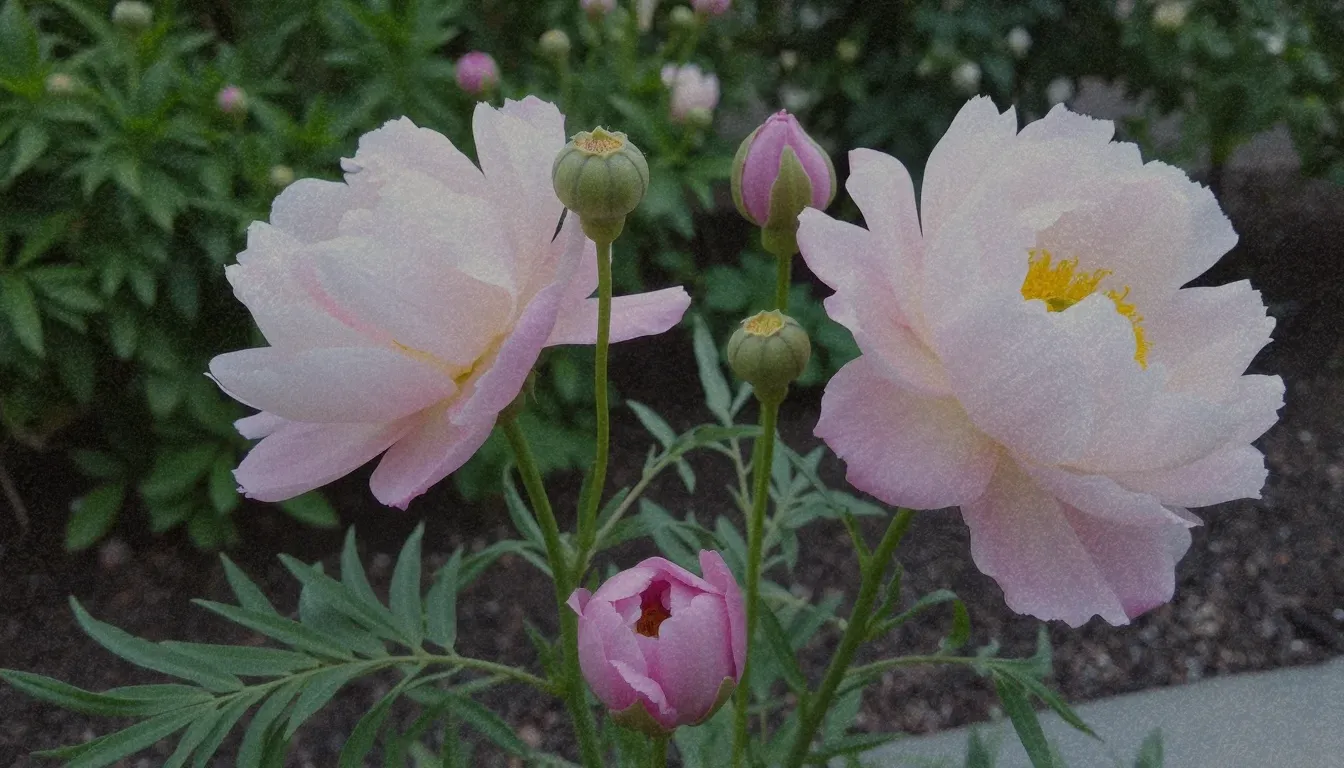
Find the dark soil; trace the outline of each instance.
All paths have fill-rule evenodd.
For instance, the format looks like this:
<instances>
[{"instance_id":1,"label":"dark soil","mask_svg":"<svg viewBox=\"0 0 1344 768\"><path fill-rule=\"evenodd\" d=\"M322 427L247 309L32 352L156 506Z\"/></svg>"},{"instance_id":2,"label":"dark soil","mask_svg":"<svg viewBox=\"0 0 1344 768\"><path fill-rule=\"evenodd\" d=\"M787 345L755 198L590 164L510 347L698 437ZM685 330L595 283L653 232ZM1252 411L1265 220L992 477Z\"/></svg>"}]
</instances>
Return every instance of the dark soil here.
<instances>
[{"instance_id":1,"label":"dark soil","mask_svg":"<svg viewBox=\"0 0 1344 768\"><path fill-rule=\"evenodd\" d=\"M1072 702L1232 673L1320 662L1344 651L1344 409L1344 356L1339 346L1344 288L1344 190L1287 176L1229 178L1227 204L1244 241L1207 282L1251 277L1280 319L1277 340L1254 368L1283 374L1289 385L1281 422L1260 441L1272 470L1264 498L1198 510L1205 521L1179 568L1175 600L1119 629L1096 620L1078 631L1052 624L1056 684ZM0 572L0 667L41 672L93 690L158 680L103 651L77 629L64 599L73 594L94 615L147 638L224 642L249 641L249 634L188 603L192 597L230 600L218 558L195 551L180 535L153 540L128 527L91 554L67 555L59 547L68 502L77 490L72 470L46 457L15 454L2 457L30 506L33 533L18 547L7 519ZM375 588L386 586L395 552L418 520L427 519L427 567L437 567L459 543L475 549L511 533L500 502L465 504L444 483L403 513L377 507L366 491L366 474L337 483L331 495L347 522L357 526ZM973 622L973 644L1000 641L1005 656L1032 652L1038 621L1008 612L996 584L974 570L966 530L955 511L922 513L897 555L906 568L906 601L933 589L952 588L968 602ZM535 662L522 628L525 619L551 632L556 622L550 585L525 561L507 557L462 597L462 652L526 666ZM925 732L987 718L996 702L992 690L966 670L930 667L903 669L870 689L856 724L862 729ZM613 376L625 395L651 404L679 429L704 421L687 337L670 344L660 341L624 344L615 355ZM294 607L298 589L274 556L281 551L332 565L342 534L301 529L267 505L252 505L238 511L244 543L230 555L283 606ZM83 741L121 724L65 712L0 688L0 766L43 766L26 752ZM291 754L292 766L333 766L345 733L390 683L382 678L353 686L299 732ZM811 529L795 579L812 593L856 590L856 571L844 529L824 524ZM504 687L482 697L532 742L568 753L568 729L556 702ZM617 409L612 487L635 481L648 439L624 409ZM931 613L870 650L871 657L932 651L946 628L946 617ZM790 399L780 428L786 442L801 450L812 448L819 391ZM731 469L707 458L696 463L701 488L721 488L731 480ZM806 653L805 666L814 681L837 638L824 634ZM650 494L674 503L685 498L674 475L656 483ZM572 510L576 479L568 476L552 488L560 510ZM124 766L155 766L169 753L163 744ZM838 487L844 475L839 462L829 458L822 475ZM614 555L627 564L650 550L632 548ZM230 764L227 748L217 764Z\"/></svg>"}]
</instances>

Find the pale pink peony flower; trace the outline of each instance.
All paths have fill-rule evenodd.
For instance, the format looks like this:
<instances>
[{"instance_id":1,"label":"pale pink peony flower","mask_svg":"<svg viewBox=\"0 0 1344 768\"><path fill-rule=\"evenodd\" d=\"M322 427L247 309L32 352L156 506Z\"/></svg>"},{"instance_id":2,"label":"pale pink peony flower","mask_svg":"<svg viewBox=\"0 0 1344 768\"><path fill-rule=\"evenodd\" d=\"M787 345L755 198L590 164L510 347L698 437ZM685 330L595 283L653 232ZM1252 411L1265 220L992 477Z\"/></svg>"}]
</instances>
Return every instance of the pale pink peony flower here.
<instances>
[{"instance_id":1,"label":"pale pink peony flower","mask_svg":"<svg viewBox=\"0 0 1344 768\"><path fill-rule=\"evenodd\" d=\"M670 108L672 119L677 122L684 122L695 109L711 114L720 99L720 87L718 78L714 74L704 72L696 64L687 64L678 68L671 69L666 65L660 73L663 81L671 90L671 99Z\"/></svg>"},{"instance_id":2,"label":"pale pink peony flower","mask_svg":"<svg viewBox=\"0 0 1344 768\"><path fill-rule=\"evenodd\" d=\"M496 61L487 53L473 50L459 58L455 66L455 78L458 85L463 91L473 95L481 95L491 90L498 84L500 76Z\"/></svg>"},{"instance_id":3,"label":"pale pink peony flower","mask_svg":"<svg viewBox=\"0 0 1344 768\"><path fill-rule=\"evenodd\" d=\"M670 731L680 725L702 723L721 705L741 678L746 656L746 631L744 607L738 585L719 552L701 550L699 558L703 579L661 557L649 558L605 581L594 594L577 588L567 603L579 616L578 653L582 672L598 699L611 709L616 720L628 726Z\"/></svg>"},{"instance_id":4,"label":"pale pink peony flower","mask_svg":"<svg viewBox=\"0 0 1344 768\"><path fill-rule=\"evenodd\" d=\"M898 160L868 149L851 151L849 188L868 229L835 221L817 210L803 211L798 240L809 267L837 292L825 300L828 313L851 330L863 355L839 371L827 386L816 432L847 462L849 482L891 504L927 509L958 505L970 529L972 558L1002 586L1009 608L1079 626L1095 614L1118 625L1172 598L1174 565L1191 544L1188 528L1200 522L1185 509L1258 495L1267 475L1262 456L1250 443L1275 423L1285 390L1279 377L1242 374L1275 325L1249 283L1180 289L1230 249L1238 238L1211 193L1168 164L1142 161L1135 145L1111 142L1114 125L1057 108L1019 132L1013 110L1000 114L988 98L976 98L963 108L927 161L918 215L910 176Z\"/></svg>"},{"instance_id":5,"label":"pale pink peony flower","mask_svg":"<svg viewBox=\"0 0 1344 768\"><path fill-rule=\"evenodd\" d=\"M713 16L719 16L727 13L731 5L731 0L692 0L691 4L694 11L701 14Z\"/></svg>"},{"instance_id":6,"label":"pale pink peony flower","mask_svg":"<svg viewBox=\"0 0 1344 768\"><path fill-rule=\"evenodd\" d=\"M246 496L268 501L279 501L331 482L383 453L369 484L376 498L399 508L463 464L487 438L500 411L518 395L543 346L594 343L596 336L596 255L571 214L557 236L562 207L551 186L551 161L566 142L562 116L553 105L530 97L497 110L483 103L475 107L474 132L480 170L442 135L400 118L361 138L355 159L344 161L346 183L304 179L289 186L274 202L270 222L251 225L247 247L226 275L271 346L223 354L211 361L210 372L229 395L264 412L237 422L243 436L262 439L234 473ZM614 299L612 341L659 333L677 323L690 301L681 288Z\"/></svg>"}]
</instances>

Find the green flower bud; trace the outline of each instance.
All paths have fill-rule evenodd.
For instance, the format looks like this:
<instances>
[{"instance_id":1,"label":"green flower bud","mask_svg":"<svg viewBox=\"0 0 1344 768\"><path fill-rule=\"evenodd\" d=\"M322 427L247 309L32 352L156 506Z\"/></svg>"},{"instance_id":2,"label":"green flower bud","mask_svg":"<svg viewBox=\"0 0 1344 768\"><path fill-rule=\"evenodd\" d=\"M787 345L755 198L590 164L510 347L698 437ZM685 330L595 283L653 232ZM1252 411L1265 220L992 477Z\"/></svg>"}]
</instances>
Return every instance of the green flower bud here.
<instances>
[{"instance_id":1,"label":"green flower bud","mask_svg":"<svg viewBox=\"0 0 1344 768\"><path fill-rule=\"evenodd\" d=\"M553 163L553 183L556 194L565 206L579 216L586 236L599 243L610 243L620 234L626 215L633 211L643 199L649 185L649 169L644 156L628 139L624 133L608 131L599 127L590 132L579 132L560 152Z\"/></svg>"},{"instance_id":2,"label":"green flower bud","mask_svg":"<svg viewBox=\"0 0 1344 768\"><path fill-rule=\"evenodd\" d=\"M670 12L668 17L670 25L675 29L686 31L694 28L698 21L696 14L690 7L680 5L673 8Z\"/></svg>"},{"instance_id":3,"label":"green flower bud","mask_svg":"<svg viewBox=\"0 0 1344 768\"><path fill-rule=\"evenodd\" d=\"M779 402L783 400L789 384L803 372L810 358L811 348L808 335L798 322L776 310L759 313L743 321L727 343L727 359L735 375L753 386L758 399L764 402Z\"/></svg>"},{"instance_id":4,"label":"green flower bud","mask_svg":"<svg viewBox=\"0 0 1344 768\"><path fill-rule=\"evenodd\" d=\"M541 35L539 42L540 51L544 57L558 64L567 60L571 51L571 42L569 36L561 29L550 29Z\"/></svg>"},{"instance_id":5,"label":"green flower bud","mask_svg":"<svg viewBox=\"0 0 1344 768\"><path fill-rule=\"evenodd\" d=\"M269 171L268 178L271 184L278 188L283 188L288 186L294 182L295 178L295 174L293 170L290 166L281 164L273 166Z\"/></svg>"},{"instance_id":6,"label":"green flower bud","mask_svg":"<svg viewBox=\"0 0 1344 768\"><path fill-rule=\"evenodd\" d=\"M837 57L841 62L849 64L854 62L859 58L860 52L860 46L856 41L848 39L841 39L836 46L836 53Z\"/></svg>"},{"instance_id":7,"label":"green flower bud","mask_svg":"<svg viewBox=\"0 0 1344 768\"><path fill-rule=\"evenodd\" d=\"M137 0L120 0L113 8L111 18L113 24L120 29L133 33L139 33L149 28L153 22L153 10L148 3Z\"/></svg>"}]
</instances>

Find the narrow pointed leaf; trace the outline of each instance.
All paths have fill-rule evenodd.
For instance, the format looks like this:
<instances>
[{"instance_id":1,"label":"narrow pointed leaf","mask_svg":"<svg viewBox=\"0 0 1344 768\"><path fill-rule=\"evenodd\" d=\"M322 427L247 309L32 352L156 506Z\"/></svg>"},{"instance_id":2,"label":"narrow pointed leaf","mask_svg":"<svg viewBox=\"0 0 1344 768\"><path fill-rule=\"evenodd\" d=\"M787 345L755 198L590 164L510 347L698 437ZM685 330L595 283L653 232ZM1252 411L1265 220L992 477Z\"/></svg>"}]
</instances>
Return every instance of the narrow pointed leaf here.
<instances>
[{"instance_id":1,"label":"narrow pointed leaf","mask_svg":"<svg viewBox=\"0 0 1344 768\"><path fill-rule=\"evenodd\" d=\"M307 683L305 678L296 678L285 683L275 690L258 709L250 721L238 753L237 768L261 768L266 745L273 730L273 725Z\"/></svg>"},{"instance_id":2,"label":"narrow pointed leaf","mask_svg":"<svg viewBox=\"0 0 1344 768\"><path fill-rule=\"evenodd\" d=\"M512 466L506 464L502 472L502 486L507 510L516 530L527 540L540 547L544 547L544 539L540 528L531 511L522 499L513 480L512 474L513 470Z\"/></svg>"},{"instance_id":3,"label":"narrow pointed leaf","mask_svg":"<svg viewBox=\"0 0 1344 768\"><path fill-rule=\"evenodd\" d=\"M288 570L303 584L306 596L331 608L381 637L402 642L410 641L393 621L391 615L380 605L371 606L344 585L303 562L284 553L278 557Z\"/></svg>"},{"instance_id":4,"label":"narrow pointed leaf","mask_svg":"<svg viewBox=\"0 0 1344 768\"><path fill-rule=\"evenodd\" d=\"M706 400L706 406L724 425L731 425L733 420L731 409L732 396L720 363L720 352L703 318L697 314L692 317L694 351L696 359L699 378Z\"/></svg>"},{"instance_id":5,"label":"narrow pointed leaf","mask_svg":"<svg viewBox=\"0 0 1344 768\"><path fill-rule=\"evenodd\" d=\"M463 551L460 546L439 571L426 599L426 614L427 634L430 641L448 651L453 651L457 633L456 604Z\"/></svg>"},{"instance_id":6,"label":"narrow pointed leaf","mask_svg":"<svg viewBox=\"0 0 1344 768\"><path fill-rule=\"evenodd\" d=\"M341 557L341 583L362 601L378 609L386 610L368 582L366 573L359 558L354 527L352 526L347 532Z\"/></svg>"},{"instance_id":7,"label":"narrow pointed leaf","mask_svg":"<svg viewBox=\"0 0 1344 768\"><path fill-rule=\"evenodd\" d=\"M805 696L808 690L807 682L788 638L771 609L762 601L759 605L762 631L785 681L793 692L800 696Z\"/></svg>"},{"instance_id":8,"label":"narrow pointed leaf","mask_svg":"<svg viewBox=\"0 0 1344 768\"><path fill-rule=\"evenodd\" d=\"M68 759L65 768L101 768L142 750L180 730L202 714L199 710L184 710L163 714L136 724L125 729L93 740L77 747L38 753L38 755Z\"/></svg>"},{"instance_id":9,"label":"narrow pointed leaf","mask_svg":"<svg viewBox=\"0 0 1344 768\"><path fill-rule=\"evenodd\" d=\"M347 661L352 659L349 651L334 644L321 634L303 625L280 616L210 601L197 599L193 602L232 621L285 643L299 650L330 658Z\"/></svg>"},{"instance_id":10,"label":"narrow pointed leaf","mask_svg":"<svg viewBox=\"0 0 1344 768\"><path fill-rule=\"evenodd\" d=\"M208 737L224 714L222 710L216 709L207 714L198 717L187 729L180 738L175 749L161 768L182 768L190 758L192 754Z\"/></svg>"},{"instance_id":11,"label":"narrow pointed leaf","mask_svg":"<svg viewBox=\"0 0 1344 768\"><path fill-rule=\"evenodd\" d=\"M343 746L339 759L339 768L362 768L366 757L390 711L392 705L415 679L424 668L422 664L412 670L390 691L369 710L358 722Z\"/></svg>"},{"instance_id":12,"label":"narrow pointed leaf","mask_svg":"<svg viewBox=\"0 0 1344 768\"><path fill-rule=\"evenodd\" d=\"M248 610L279 615L271 602L252 580L225 555L221 554L221 560L224 566L228 582L240 606Z\"/></svg>"},{"instance_id":13,"label":"narrow pointed leaf","mask_svg":"<svg viewBox=\"0 0 1344 768\"><path fill-rule=\"evenodd\" d=\"M193 682L213 691L235 691L243 688L242 682L233 675L214 668L196 659L188 657L149 641L135 637L116 627L99 621L90 616L72 595L70 604L81 627L89 636L109 651L139 666Z\"/></svg>"},{"instance_id":14,"label":"narrow pointed leaf","mask_svg":"<svg viewBox=\"0 0 1344 768\"><path fill-rule=\"evenodd\" d=\"M996 674L994 678L996 690L1003 705L1004 711L1009 717L1020 740L1034 768L1057 768L1051 755L1049 746L1036 714L1030 703L1025 689L1016 681L1008 677Z\"/></svg>"},{"instance_id":15,"label":"narrow pointed leaf","mask_svg":"<svg viewBox=\"0 0 1344 768\"><path fill-rule=\"evenodd\" d=\"M215 667L235 675L257 677L277 677L316 667L319 662L310 656L282 649L263 647L189 643L172 641L165 641L161 645L184 655L211 663Z\"/></svg>"},{"instance_id":16,"label":"narrow pointed leaf","mask_svg":"<svg viewBox=\"0 0 1344 768\"><path fill-rule=\"evenodd\" d=\"M214 755L237 723L248 710L265 696L266 691L262 689L252 689L242 693L232 702L221 709L221 715L209 733L194 753L193 768L206 768Z\"/></svg>"},{"instance_id":17,"label":"narrow pointed leaf","mask_svg":"<svg viewBox=\"0 0 1344 768\"><path fill-rule=\"evenodd\" d=\"M54 679L31 673L13 670L0 670L0 678L21 692L33 698L53 704L70 711L99 716L143 716L157 714L161 705L155 701L111 694L107 692L99 693L87 691ZM182 706L210 700L211 696L198 688L189 688L199 696L194 700L183 698L174 698L173 703L182 702Z\"/></svg>"},{"instance_id":18,"label":"narrow pointed leaf","mask_svg":"<svg viewBox=\"0 0 1344 768\"><path fill-rule=\"evenodd\" d=\"M293 708L285 729L286 738L290 738L305 721L329 702L341 687L363 672L367 667L352 664L335 667L313 674L309 679Z\"/></svg>"},{"instance_id":19,"label":"narrow pointed leaf","mask_svg":"<svg viewBox=\"0 0 1344 768\"><path fill-rule=\"evenodd\" d=\"M453 713L497 746L511 754L522 757L528 756L531 750L514 731L512 727L497 714L470 698L454 697L451 706Z\"/></svg>"},{"instance_id":20,"label":"narrow pointed leaf","mask_svg":"<svg viewBox=\"0 0 1344 768\"><path fill-rule=\"evenodd\" d=\"M425 526L421 522L412 533L403 546L393 573L389 601L393 616L411 648L419 648L423 639L424 629L420 586L421 582L421 544Z\"/></svg>"}]
</instances>

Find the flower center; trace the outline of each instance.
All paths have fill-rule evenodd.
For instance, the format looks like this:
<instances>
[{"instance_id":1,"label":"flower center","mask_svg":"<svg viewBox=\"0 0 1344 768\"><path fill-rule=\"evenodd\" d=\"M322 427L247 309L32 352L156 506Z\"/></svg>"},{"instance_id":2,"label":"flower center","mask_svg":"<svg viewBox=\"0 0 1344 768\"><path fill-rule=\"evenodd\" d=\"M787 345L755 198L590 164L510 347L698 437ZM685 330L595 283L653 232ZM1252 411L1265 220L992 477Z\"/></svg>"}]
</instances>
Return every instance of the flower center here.
<instances>
[{"instance_id":1,"label":"flower center","mask_svg":"<svg viewBox=\"0 0 1344 768\"><path fill-rule=\"evenodd\" d=\"M641 603L641 615L635 625L635 631L641 635L655 638L659 636L659 628L663 621L670 617L672 613L664 606L659 590L649 590L644 593Z\"/></svg>"},{"instance_id":2,"label":"flower center","mask_svg":"<svg viewBox=\"0 0 1344 768\"><path fill-rule=\"evenodd\" d=\"M746 333L755 336L770 336L779 332L785 325L785 318L777 309L758 313L742 322L742 327Z\"/></svg>"},{"instance_id":3,"label":"flower center","mask_svg":"<svg viewBox=\"0 0 1344 768\"><path fill-rule=\"evenodd\" d=\"M1094 293L1102 280L1112 273L1108 270L1100 269L1089 272L1077 270L1077 259L1067 259L1054 262L1051 253L1042 249L1029 250L1029 269L1020 291L1025 300L1042 300L1050 312L1063 312ZM1117 312L1131 322L1136 342L1135 360L1145 369L1148 346L1142 324L1144 318L1138 314L1135 305L1126 301L1130 288L1126 286L1121 290L1107 290L1104 294L1114 302Z\"/></svg>"},{"instance_id":4,"label":"flower center","mask_svg":"<svg viewBox=\"0 0 1344 768\"><path fill-rule=\"evenodd\" d=\"M615 152L624 146L625 142L621 136L600 127L591 132L582 132L576 135L574 139L575 146L584 152L595 155L607 155Z\"/></svg>"}]
</instances>

